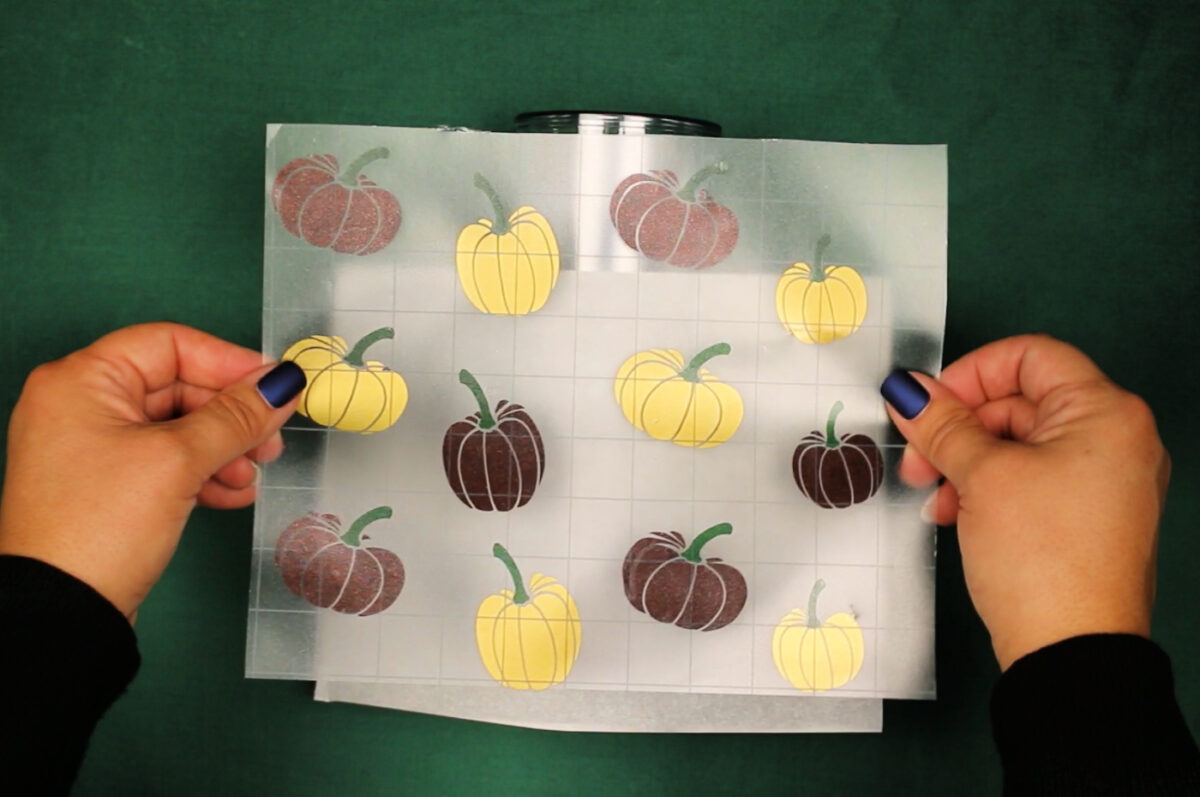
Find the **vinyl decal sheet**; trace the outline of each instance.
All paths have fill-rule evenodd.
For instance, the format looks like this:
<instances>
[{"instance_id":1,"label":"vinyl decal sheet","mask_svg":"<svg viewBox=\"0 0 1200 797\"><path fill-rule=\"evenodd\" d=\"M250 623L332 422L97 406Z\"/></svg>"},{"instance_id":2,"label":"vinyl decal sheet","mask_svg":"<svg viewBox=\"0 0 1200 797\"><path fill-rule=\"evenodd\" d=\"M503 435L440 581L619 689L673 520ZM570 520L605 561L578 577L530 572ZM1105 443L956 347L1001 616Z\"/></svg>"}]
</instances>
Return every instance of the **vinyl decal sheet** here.
<instances>
[{"instance_id":1,"label":"vinyl decal sheet","mask_svg":"<svg viewBox=\"0 0 1200 797\"><path fill-rule=\"evenodd\" d=\"M744 731L764 709L808 698L842 698L846 713L876 721L875 700L934 697L934 527L918 517L925 494L900 484L895 470L904 445L888 423L877 387L895 366L937 373L941 357L946 295L946 148L650 136L521 134L288 124L269 127L264 190L264 352L299 363L309 378L298 412L284 429L285 454L264 468L255 519L246 675L321 681L323 696L547 727L672 729L672 722L620 711L648 691L664 706L682 706L678 729L721 729L720 715ZM553 709L604 705L593 723ZM721 712L686 711L687 695ZM831 730L837 708L810 714Z\"/></svg>"}]
</instances>

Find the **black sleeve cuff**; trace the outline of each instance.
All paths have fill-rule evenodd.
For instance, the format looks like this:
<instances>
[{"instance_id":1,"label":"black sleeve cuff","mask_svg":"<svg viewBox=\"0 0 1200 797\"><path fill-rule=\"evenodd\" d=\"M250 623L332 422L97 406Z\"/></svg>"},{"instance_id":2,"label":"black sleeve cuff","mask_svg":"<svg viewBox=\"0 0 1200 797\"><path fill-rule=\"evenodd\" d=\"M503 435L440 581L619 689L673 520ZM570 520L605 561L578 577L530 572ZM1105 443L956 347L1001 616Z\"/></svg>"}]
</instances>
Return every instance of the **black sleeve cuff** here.
<instances>
[{"instance_id":1,"label":"black sleeve cuff","mask_svg":"<svg viewBox=\"0 0 1200 797\"><path fill-rule=\"evenodd\" d=\"M65 793L72 782L96 722L132 680L141 662L134 633L128 621L111 603L84 582L44 562L31 558L0 555L0 692L5 742L0 745L0 769L7 783L29 784L34 793Z\"/></svg>"},{"instance_id":2,"label":"black sleeve cuff","mask_svg":"<svg viewBox=\"0 0 1200 797\"><path fill-rule=\"evenodd\" d=\"M991 705L993 732L1004 769L1006 794L1200 794L1200 755L1177 704L1169 657L1153 642L1134 635L1106 634L1076 637L1043 648L1018 660L1003 674L993 691Z\"/></svg>"}]
</instances>

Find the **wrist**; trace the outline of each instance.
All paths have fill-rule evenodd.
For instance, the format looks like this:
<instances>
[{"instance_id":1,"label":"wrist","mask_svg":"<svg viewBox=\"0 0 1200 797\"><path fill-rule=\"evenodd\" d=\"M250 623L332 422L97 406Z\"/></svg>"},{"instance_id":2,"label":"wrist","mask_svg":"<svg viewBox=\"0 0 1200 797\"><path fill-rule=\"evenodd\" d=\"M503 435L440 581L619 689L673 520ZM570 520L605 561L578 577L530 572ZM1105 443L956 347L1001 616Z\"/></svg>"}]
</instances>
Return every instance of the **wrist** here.
<instances>
[{"instance_id":1,"label":"wrist","mask_svg":"<svg viewBox=\"0 0 1200 797\"><path fill-rule=\"evenodd\" d=\"M993 633L992 638L993 651L1001 671L1006 672L1014 663L1031 654L1058 643L1084 636L1124 634L1146 638L1150 637L1149 611L1143 617L1114 615L1101 617L1079 618L1057 617L1034 623L1007 633Z\"/></svg>"}]
</instances>

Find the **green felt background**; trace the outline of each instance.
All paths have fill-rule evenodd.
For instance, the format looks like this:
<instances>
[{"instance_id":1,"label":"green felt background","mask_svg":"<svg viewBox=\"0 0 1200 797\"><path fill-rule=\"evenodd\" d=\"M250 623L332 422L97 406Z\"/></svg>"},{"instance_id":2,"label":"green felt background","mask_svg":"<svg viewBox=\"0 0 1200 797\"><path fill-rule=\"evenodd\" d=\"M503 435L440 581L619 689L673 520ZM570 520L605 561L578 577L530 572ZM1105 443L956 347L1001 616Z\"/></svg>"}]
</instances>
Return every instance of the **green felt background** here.
<instances>
[{"instance_id":1,"label":"green felt background","mask_svg":"<svg viewBox=\"0 0 1200 797\"><path fill-rule=\"evenodd\" d=\"M0 407L6 417L27 371L126 323L155 319L184 321L253 347L260 339L264 124L289 121L507 129L514 112L549 107L619 108L701 116L723 123L727 136L950 143L949 358L1009 333L1043 330L1083 346L1113 377L1152 402L1176 470L1162 539L1156 636L1173 655L1181 700L1192 728L1200 728L1200 558L1195 353L1200 255L1200 106L1197 97L1200 8L1194 3L1039 1L977 3L762 0L741 3L598 0L435 2L9 2L0 34ZM78 784L78 794L562 793L979 793L1000 785L987 719L987 697L996 674L987 639L965 596L954 532L942 532L938 582L938 702L887 704L882 736L621 736L543 733L349 706L314 704L307 685L242 679L251 513L195 515L178 555L139 615L142 673L98 728Z\"/></svg>"}]
</instances>

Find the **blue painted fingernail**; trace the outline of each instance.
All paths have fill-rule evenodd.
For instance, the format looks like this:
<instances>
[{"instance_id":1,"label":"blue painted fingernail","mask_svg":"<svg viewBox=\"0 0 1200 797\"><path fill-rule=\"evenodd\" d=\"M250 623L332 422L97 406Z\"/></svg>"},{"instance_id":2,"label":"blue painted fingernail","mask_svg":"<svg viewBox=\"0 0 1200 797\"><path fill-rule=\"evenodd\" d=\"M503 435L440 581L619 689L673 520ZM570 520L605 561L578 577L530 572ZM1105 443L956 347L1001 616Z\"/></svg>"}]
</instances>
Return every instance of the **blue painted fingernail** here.
<instances>
[{"instance_id":1,"label":"blue painted fingernail","mask_svg":"<svg viewBox=\"0 0 1200 797\"><path fill-rule=\"evenodd\" d=\"M291 361L285 361L280 363L260 379L256 386L257 390L267 403L277 409L288 403L305 388L307 380L303 369Z\"/></svg>"},{"instance_id":2,"label":"blue painted fingernail","mask_svg":"<svg viewBox=\"0 0 1200 797\"><path fill-rule=\"evenodd\" d=\"M904 370L895 370L884 380L880 388L883 398L897 410L905 419L910 420L920 413L930 401L930 396L926 389L908 372Z\"/></svg>"}]
</instances>

